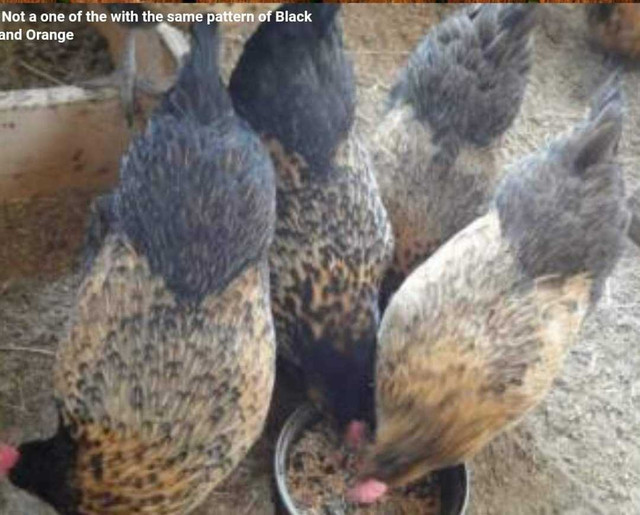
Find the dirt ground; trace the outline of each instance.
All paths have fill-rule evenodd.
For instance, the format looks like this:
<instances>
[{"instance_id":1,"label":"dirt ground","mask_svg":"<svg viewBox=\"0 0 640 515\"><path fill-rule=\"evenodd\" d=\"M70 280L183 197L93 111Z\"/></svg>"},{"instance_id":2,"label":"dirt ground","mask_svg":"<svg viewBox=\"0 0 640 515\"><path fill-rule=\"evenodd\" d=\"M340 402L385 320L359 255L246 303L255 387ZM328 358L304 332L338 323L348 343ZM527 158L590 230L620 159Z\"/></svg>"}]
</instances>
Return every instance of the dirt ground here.
<instances>
[{"instance_id":1,"label":"dirt ground","mask_svg":"<svg viewBox=\"0 0 640 515\"><path fill-rule=\"evenodd\" d=\"M46 23L42 22L30 23L20 23L0 22L0 30L14 31L20 29L25 31L29 29L55 31L74 31L75 35L74 39L63 45L55 41L37 41L24 39L20 41L3 41L0 45L0 66L3 72L0 78L0 90L49 87L76 83L109 73L112 69L107 50L107 43L92 26L85 23L80 24L67 22ZM66 14L77 7L57 5L47 7ZM3 6L3 9L20 10L14 7Z\"/></svg>"},{"instance_id":2,"label":"dirt ground","mask_svg":"<svg viewBox=\"0 0 640 515\"><path fill-rule=\"evenodd\" d=\"M607 292L585 326L582 339L571 352L550 396L513 430L499 438L472 462L471 514L636 514L640 505L640 367L640 317L635 298L640 290L640 251L630 245L607 287ZM0 438L29 439L51 434L56 420L52 409L50 375L54 349L64 334L68 311L78 279L71 273L54 281L22 280L0 284ZM551 137L567 129L583 115L590 94L607 74L612 65L586 42L587 33L582 6L559 5L541 7L541 23L536 35L536 59L522 113L504 140L503 161L507 163L543 145ZM344 8L345 37L355 60L359 90L358 128L366 133L374 129L381 104L398 69L429 27L454 7L439 5L349 5ZM284 413L274 413L265 436L240 467L197 513L201 515L268 515L275 512L270 470L271 447ZM628 109L622 153L630 190L640 185L640 72L627 64L624 80ZM0 485L0 515L46 515L53 511L6 483ZM230 71L244 41L255 27L244 25L224 26L225 77ZM282 397L277 397L273 404L282 406Z\"/></svg>"},{"instance_id":3,"label":"dirt ground","mask_svg":"<svg viewBox=\"0 0 640 515\"><path fill-rule=\"evenodd\" d=\"M640 360L640 312L638 305L640 286L640 252L630 243L625 254L608 283L607 292L585 325L582 338L568 356L564 370L547 400L524 419L516 429L500 437L473 461L472 514L590 513L623 514L637 513L640 506ZM505 162L541 146L548 137L564 130L583 115L590 94L614 66L584 40L587 33L581 6L544 6L542 21L536 40L536 58L531 80L521 114L506 138L504 157ZM627 114L621 151L629 192L637 187L640 179L640 74L637 67L627 64L623 78L627 101Z\"/></svg>"}]
</instances>

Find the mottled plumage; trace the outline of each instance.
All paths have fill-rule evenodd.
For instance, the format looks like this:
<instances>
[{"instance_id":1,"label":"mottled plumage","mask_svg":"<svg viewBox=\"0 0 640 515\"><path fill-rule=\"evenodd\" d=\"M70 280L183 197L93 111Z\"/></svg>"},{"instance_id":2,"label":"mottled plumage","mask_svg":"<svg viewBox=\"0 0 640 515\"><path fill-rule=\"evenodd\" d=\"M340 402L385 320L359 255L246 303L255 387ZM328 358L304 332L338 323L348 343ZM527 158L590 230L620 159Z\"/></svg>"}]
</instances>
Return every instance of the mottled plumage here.
<instances>
[{"instance_id":1,"label":"mottled plumage","mask_svg":"<svg viewBox=\"0 0 640 515\"><path fill-rule=\"evenodd\" d=\"M380 190L392 224L396 241L394 261L383 285L383 305L411 270L454 234L487 210L500 175L495 162L495 152L500 143L499 138L513 122L521 105L531 64L531 32L535 22L535 8L530 5L487 5L464 9L436 26L417 47L390 94L389 106L375 136L375 161Z\"/></svg>"},{"instance_id":2,"label":"mottled plumage","mask_svg":"<svg viewBox=\"0 0 640 515\"><path fill-rule=\"evenodd\" d=\"M109 199L98 204L97 215L109 223L93 226L96 248L88 259L86 275L79 290L68 339L60 344L55 367L55 390L62 422L54 439L23 444L19 449L22 457L9 474L11 482L43 497L63 514L185 514L192 510L238 463L261 433L271 397L275 365L275 338L270 307L267 256L275 224L275 184L272 164L260 141L245 122L236 117L218 75L216 28L202 24L194 27L195 46L174 87L151 118L146 132L134 140L122 162L120 183Z\"/></svg>"},{"instance_id":3,"label":"mottled plumage","mask_svg":"<svg viewBox=\"0 0 640 515\"><path fill-rule=\"evenodd\" d=\"M559 371L567 351L576 340L586 314L595 303L603 283L621 253L628 218L621 167L616 163L617 143L621 133L622 111L619 89L609 84L595 101L590 118L571 134L551 144L549 148L518 163L500 184L493 209L458 233L407 278L390 303L380 327L376 381L378 426L376 440L362 477L369 478L352 492L354 499L365 498L372 480L396 486L418 478L433 470L468 460L488 442L544 398Z\"/></svg>"},{"instance_id":4,"label":"mottled plumage","mask_svg":"<svg viewBox=\"0 0 640 515\"><path fill-rule=\"evenodd\" d=\"M310 396L333 415L342 426L355 419L362 420L372 411L372 381L376 331L379 320L378 293L381 278L391 256L392 234L373 173L368 151L352 131L355 103L355 88L352 67L344 52L337 5L288 5L279 9L311 12L313 23L263 23L249 41L230 81L230 91L236 108L264 138L275 164L277 176L277 213L276 234L270 255L273 308L279 350L284 357L302 368Z\"/></svg>"},{"instance_id":5,"label":"mottled plumage","mask_svg":"<svg viewBox=\"0 0 640 515\"><path fill-rule=\"evenodd\" d=\"M634 58L640 57L640 6L629 3L620 4L611 3L607 4L586 5L588 23L592 38L606 50L625 57Z\"/></svg>"}]
</instances>

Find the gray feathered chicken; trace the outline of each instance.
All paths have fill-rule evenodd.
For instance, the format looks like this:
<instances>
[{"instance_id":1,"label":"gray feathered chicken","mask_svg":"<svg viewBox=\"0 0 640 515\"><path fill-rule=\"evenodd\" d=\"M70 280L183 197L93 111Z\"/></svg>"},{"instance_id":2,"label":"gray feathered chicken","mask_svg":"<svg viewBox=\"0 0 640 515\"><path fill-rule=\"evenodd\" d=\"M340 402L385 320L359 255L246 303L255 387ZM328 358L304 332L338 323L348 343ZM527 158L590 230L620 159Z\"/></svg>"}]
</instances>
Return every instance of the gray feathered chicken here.
<instances>
[{"instance_id":1,"label":"gray feathered chicken","mask_svg":"<svg viewBox=\"0 0 640 515\"><path fill-rule=\"evenodd\" d=\"M405 277L444 242L486 210L500 176L495 159L501 136L512 123L520 109L531 64L531 34L536 18L534 5L499 5L485 4L464 9L436 26L417 47L390 94L388 110L375 136L375 158L378 183L395 233L395 252L393 264L384 281L382 295L383 306Z\"/></svg>"},{"instance_id":2,"label":"gray feathered chicken","mask_svg":"<svg viewBox=\"0 0 640 515\"><path fill-rule=\"evenodd\" d=\"M219 77L217 28L202 24L194 26L194 47L174 86L150 119L146 132L135 139L122 160L120 182L113 194L100 204L100 220L90 240L98 247L90 254L71 320L69 336L59 347L55 367L55 394L60 417L57 433L48 439L23 443L16 449L0 445L0 474L7 474L11 483L41 497L64 515L133 513L186 514L202 502L210 491L230 473L260 435L269 406L275 371L275 338L270 305L267 255L275 224L275 191L273 166L257 135L236 115Z\"/></svg>"},{"instance_id":3,"label":"gray feathered chicken","mask_svg":"<svg viewBox=\"0 0 640 515\"><path fill-rule=\"evenodd\" d=\"M577 340L584 319L600 296L603 285L620 255L628 221L622 172L617 160L617 148L622 128L622 102L617 84L608 84L594 101L589 118L570 134L515 165L500 183L492 210L460 231L411 274L391 300L380 326L376 380L377 435L361 477L349 496L356 501L370 503L383 494L387 487L406 484L432 471L468 460L493 438L543 400L560 370L566 353Z\"/></svg>"}]
</instances>

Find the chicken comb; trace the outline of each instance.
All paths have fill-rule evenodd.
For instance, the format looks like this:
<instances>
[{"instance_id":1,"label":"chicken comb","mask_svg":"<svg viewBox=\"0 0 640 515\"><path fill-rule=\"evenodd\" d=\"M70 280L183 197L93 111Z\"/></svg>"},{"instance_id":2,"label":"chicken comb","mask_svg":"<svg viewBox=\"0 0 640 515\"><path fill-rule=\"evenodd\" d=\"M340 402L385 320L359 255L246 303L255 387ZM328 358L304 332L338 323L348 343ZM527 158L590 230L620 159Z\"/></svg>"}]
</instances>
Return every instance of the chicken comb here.
<instances>
[{"instance_id":1,"label":"chicken comb","mask_svg":"<svg viewBox=\"0 0 640 515\"><path fill-rule=\"evenodd\" d=\"M0 443L0 477L6 475L15 465L19 459L20 455L18 451L13 447Z\"/></svg>"}]
</instances>

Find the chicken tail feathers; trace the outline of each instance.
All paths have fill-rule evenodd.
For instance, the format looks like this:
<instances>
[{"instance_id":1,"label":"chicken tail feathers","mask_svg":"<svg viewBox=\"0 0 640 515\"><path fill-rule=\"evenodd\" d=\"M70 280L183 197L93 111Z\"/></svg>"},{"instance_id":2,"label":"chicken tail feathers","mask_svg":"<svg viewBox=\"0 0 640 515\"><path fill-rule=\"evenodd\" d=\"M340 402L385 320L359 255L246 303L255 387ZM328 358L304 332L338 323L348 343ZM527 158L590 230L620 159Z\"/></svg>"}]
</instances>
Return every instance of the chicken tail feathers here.
<instances>
[{"instance_id":1,"label":"chicken tail feathers","mask_svg":"<svg viewBox=\"0 0 640 515\"><path fill-rule=\"evenodd\" d=\"M337 16L340 6L336 4L285 4L275 11L272 19L261 24L246 44L242 55L231 77L229 88L237 112L250 123L258 133L277 138L287 151L300 153L315 171L327 169L338 145L348 134L353 124L355 109L355 84L352 64L344 50L341 26ZM276 21L276 16L306 16L310 17L311 22Z\"/></svg>"},{"instance_id":2,"label":"chicken tail feathers","mask_svg":"<svg viewBox=\"0 0 640 515\"><path fill-rule=\"evenodd\" d=\"M536 277L547 275L571 275L583 272L589 273L594 281L593 297L599 297L602 285L620 255L629 221L622 170L617 158L618 144L622 133L623 115L623 98L617 76L612 76L594 97L588 118L568 136L553 143L545 153L527 158L508 174L498 190L496 201L503 231L515 249L522 268L529 276Z\"/></svg>"},{"instance_id":3,"label":"chicken tail feathers","mask_svg":"<svg viewBox=\"0 0 640 515\"><path fill-rule=\"evenodd\" d=\"M531 34L536 22L536 10L533 5L521 4L485 4L463 11L445 21L428 34L413 53L406 68L390 94L391 105L402 102L412 105L418 118L428 123L437 137L450 136L481 146L486 145L506 131L518 113L523 99L531 65Z\"/></svg>"},{"instance_id":4,"label":"chicken tail feathers","mask_svg":"<svg viewBox=\"0 0 640 515\"><path fill-rule=\"evenodd\" d=\"M224 116L233 114L231 102L225 87L220 77L219 58L219 27L217 23L211 24L200 22L192 25L192 49L180 71L176 83L164 98L156 114L171 114L179 118L188 117L193 118L203 125L207 125Z\"/></svg>"}]
</instances>

